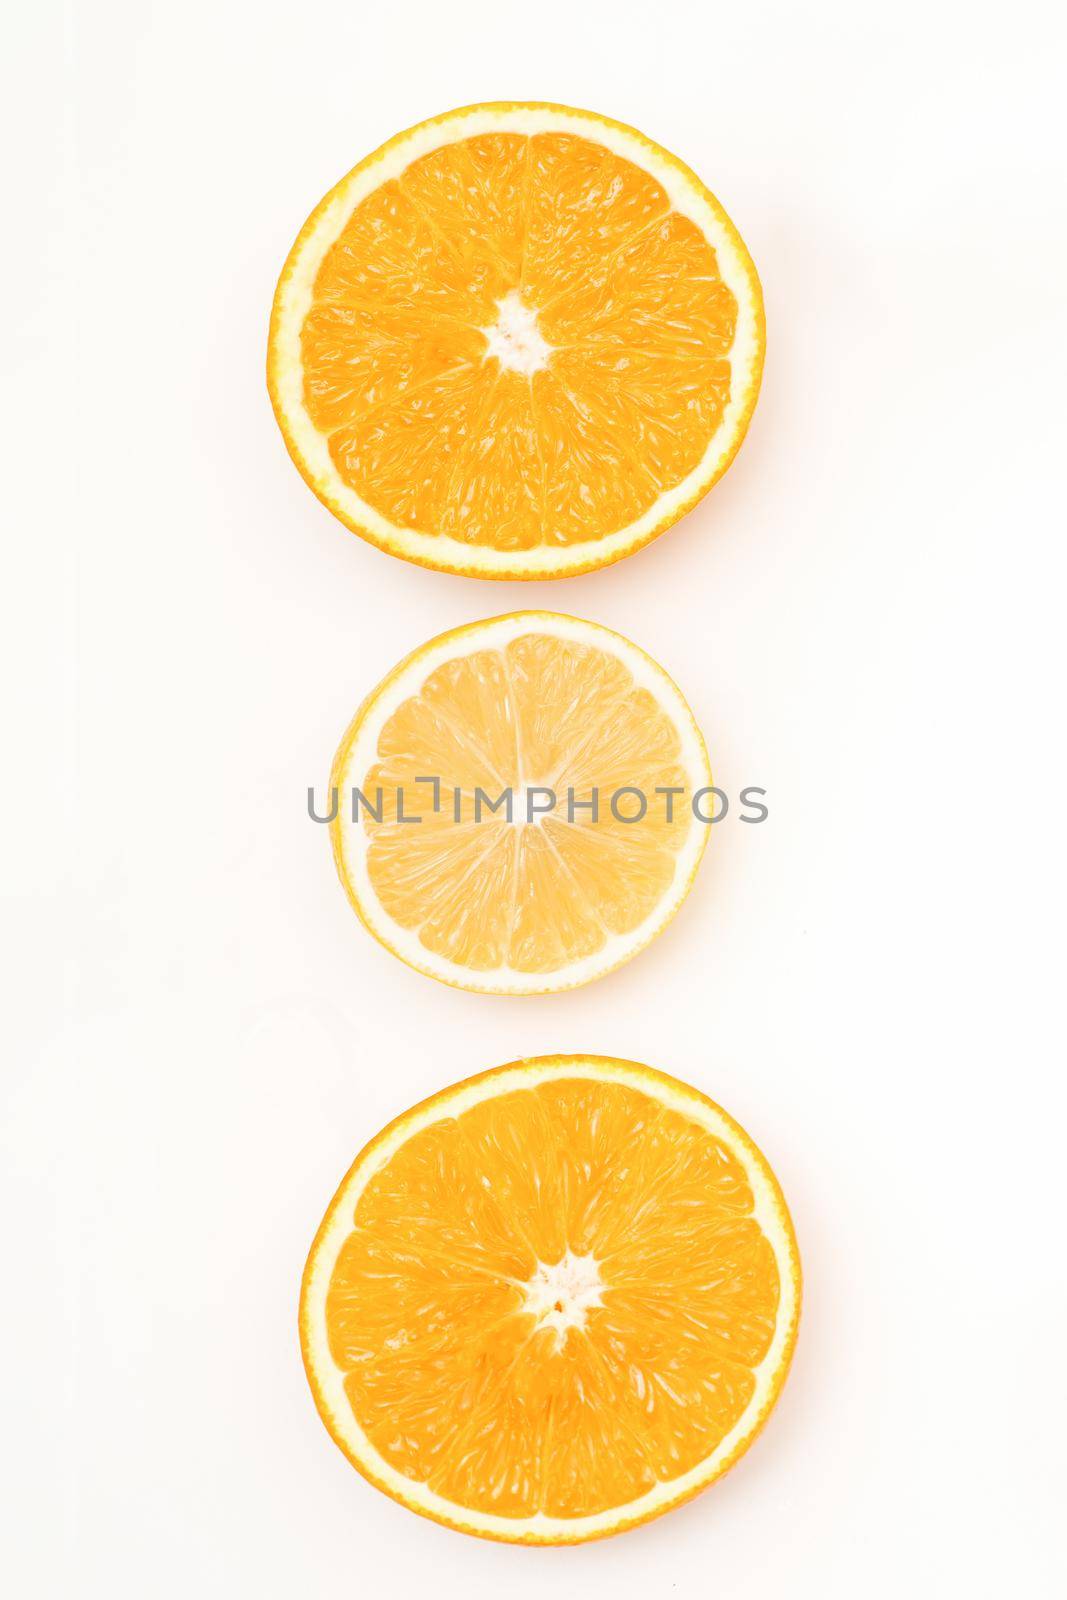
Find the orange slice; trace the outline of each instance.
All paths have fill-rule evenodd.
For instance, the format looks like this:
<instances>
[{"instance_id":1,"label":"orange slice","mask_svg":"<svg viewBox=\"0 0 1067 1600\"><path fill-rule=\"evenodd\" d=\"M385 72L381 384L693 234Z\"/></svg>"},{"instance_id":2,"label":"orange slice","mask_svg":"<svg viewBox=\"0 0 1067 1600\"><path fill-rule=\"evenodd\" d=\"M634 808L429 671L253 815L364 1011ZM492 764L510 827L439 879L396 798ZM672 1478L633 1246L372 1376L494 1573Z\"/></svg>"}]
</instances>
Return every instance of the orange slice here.
<instances>
[{"instance_id":1,"label":"orange slice","mask_svg":"<svg viewBox=\"0 0 1067 1600\"><path fill-rule=\"evenodd\" d=\"M454 111L399 135L358 165L322 200L294 244L278 284L270 331L267 383L290 455L315 493L345 524L382 549L427 566L485 577L552 578L599 567L645 545L696 503L731 463L755 406L765 345L762 297L752 260L722 207L686 166L636 131L591 113L545 104L489 104Z\"/></svg>"},{"instance_id":2,"label":"orange slice","mask_svg":"<svg viewBox=\"0 0 1067 1600\"><path fill-rule=\"evenodd\" d=\"M800 1305L800 1262L790 1218L771 1168L740 1126L697 1090L643 1065L597 1057L551 1057L511 1064L444 1090L390 1124L360 1154L338 1190L311 1249L302 1286L299 1333L317 1408L336 1443L366 1478L414 1511L470 1533L517 1543L572 1543L621 1531L675 1506L720 1477L751 1443L777 1398L791 1359Z\"/></svg>"},{"instance_id":3,"label":"orange slice","mask_svg":"<svg viewBox=\"0 0 1067 1600\"><path fill-rule=\"evenodd\" d=\"M688 892L707 841L711 775L703 739L680 692L660 666L627 640L597 625L550 612L522 612L472 624L435 638L400 664L368 698L345 734L330 776L337 809L330 829L338 871L356 911L381 943L416 969L458 987L500 993L534 993L569 988L598 977L631 957L663 929Z\"/></svg>"}]
</instances>

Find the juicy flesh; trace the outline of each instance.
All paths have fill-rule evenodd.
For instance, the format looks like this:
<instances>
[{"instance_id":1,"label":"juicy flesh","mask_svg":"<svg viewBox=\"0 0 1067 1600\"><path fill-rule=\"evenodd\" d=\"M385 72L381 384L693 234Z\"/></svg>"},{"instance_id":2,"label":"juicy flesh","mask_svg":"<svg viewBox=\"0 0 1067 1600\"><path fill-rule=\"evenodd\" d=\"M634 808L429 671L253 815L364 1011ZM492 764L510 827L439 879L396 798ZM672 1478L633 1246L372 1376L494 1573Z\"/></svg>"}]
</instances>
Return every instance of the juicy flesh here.
<instances>
[{"instance_id":1,"label":"juicy flesh","mask_svg":"<svg viewBox=\"0 0 1067 1600\"><path fill-rule=\"evenodd\" d=\"M418 694L403 701L381 730L377 761L356 784L383 819L378 823L363 809L361 824L370 832L366 865L379 903L396 924L416 932L424 948L473 972L499 968L544 975L598 953L612 937L629 933L650 915L674 881L677 854L694 824L678 729L651 693L638 685L617 657L588 644L530 632L505 646L454 658L428 675ZM649 797L646 815L640 822L620 822L611 812L611 797L627 786ZM508 788L513 792L512 815L488 809ZM680 788L667 821L667 801L655 794L656 786ZM638 801L622 795L616 805L621 816L636 814ZM550 814L537 809L548 801L537 789L552 790L557 804ZM438 777L439 793L419 778ZM596 821L590 809L596 790Z\"/></svg>"},{"instance_id":2,"label":"juicy flesh","mask_svg":"<svg viewBox=\"0 0 1067 1600\"><path fill-rule=\"evenodd\" d=\"M771 1348L780 1283L773 1251L754 1217L752 1189L736 1156L705 1129L628 1085L564 1078L499 1096L415 1134L367 1184L331 1277L326 1310L329 1346L355 1417L375 1448L396 1470L462 1507L513 1517L579 1517L621 1506L703 1461L738 1421L753 1395L755 1369Z\"/></svg>"},{"instance_id":3,"label":"juicy flesh","mask_svg":"<svg viewBox=\"0 0 1067 1600\"><path fill-rule=\"evenodd\" d=\"M714 251L696 225L671 209L665 190L645 171L588 139L559 134L525 136L499 133L456 141L419 159L360 203L322 262L302 334L305 404L343 481L392 524L501 550L570 545L604 536L630 524L697 466L722 419L730 391L730 361L738 304L720 276Z\"/></svg>"}]
</instances>

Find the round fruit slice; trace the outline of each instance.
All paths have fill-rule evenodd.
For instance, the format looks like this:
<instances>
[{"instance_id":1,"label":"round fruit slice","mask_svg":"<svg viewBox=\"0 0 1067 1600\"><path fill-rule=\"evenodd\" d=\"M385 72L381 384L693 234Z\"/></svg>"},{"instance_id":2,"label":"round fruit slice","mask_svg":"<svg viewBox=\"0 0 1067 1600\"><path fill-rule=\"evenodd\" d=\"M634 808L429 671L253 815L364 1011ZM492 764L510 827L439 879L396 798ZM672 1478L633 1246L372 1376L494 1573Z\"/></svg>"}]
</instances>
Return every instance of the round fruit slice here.
<instances>
[{"instance_id":1,"label":"round fruit slice","mask_svg":"<svg viewBox=\"0 0 1067 1600\"><path fill-rule=\"evenodd\" d=\"M615 1533L671 1509L721 1476L749 1445L775 1403L791 1359L800 1305L800 1265L793 1229L779 1186L765 1159L738 1125L700 1092L645 1065L597 1057L548 1057L512 1064L446 1089L390 1124L361 1152L341 1186L313 1243L303 1282L299 1325L305 1364L319 1411L332 1437L362 1474L411 1509L466 1532L514 1542L569 1543Z\"/></svg>"},{"instance_id":2,"label":"round fruit slice","mask_svg":"<svg viewBox=\"0 0 1067 1600\"><path fill-rule=\"evenodd\" d=\"M522 612L472 624L435 638L400 664L366 700L343 738L331 774L332 839L339 875L359 916L385 946L417 970L459 987L496 993L541 993L577 986L621 965L660 932L687 894L707 840L711 778L706 749L689 708L665 671L629 641L597 625L550 612Z\"/></svg>"},{"instance_id":3,"label":"round fruit slice","mask_svg":"<svg viewBox=\"0 0 1067 1600\"><path fill-rule=\"evenodd\" d=\"M546 104L488 104L453 111L400 134L356 167L322 200L294 244L278 285L270 330L267 384L289 452L314 493L348 526L385 550L427 566L484 577L546 578L590 570L647 544L697 502L733 460L754 408L763 360L764 322L759 279L740 237L717 200L685 165L634 130L594 114Z\"/></svg>"}]
</instances>

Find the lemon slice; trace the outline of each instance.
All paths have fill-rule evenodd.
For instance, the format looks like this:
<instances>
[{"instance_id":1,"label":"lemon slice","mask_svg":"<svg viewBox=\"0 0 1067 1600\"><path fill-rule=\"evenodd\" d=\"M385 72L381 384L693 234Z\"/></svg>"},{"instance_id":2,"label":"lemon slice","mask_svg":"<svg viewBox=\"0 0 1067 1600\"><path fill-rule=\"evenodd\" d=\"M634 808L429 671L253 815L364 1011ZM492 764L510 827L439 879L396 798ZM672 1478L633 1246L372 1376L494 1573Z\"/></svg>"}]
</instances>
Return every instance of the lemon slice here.
<instances>
[{"instance_id":1,"label":"lemon slice","mask_svg":"<svg viewBox=\"0 0 1067 1600\"><path fill-rule=\"evenodd\" d=\"M703 739L679 690L663 669L628 640L596 624L550 612L522 612L472 624L432 640L401 663L367 699L344 736L330 775L337 807L331 830L337 868L352 903L367 927L388 949L421 972L460 987L498 993L537 993L569 988L600 976L633 956L663 929L688 892L707 841L711 774Z\"/></svg>"}]
</instances>

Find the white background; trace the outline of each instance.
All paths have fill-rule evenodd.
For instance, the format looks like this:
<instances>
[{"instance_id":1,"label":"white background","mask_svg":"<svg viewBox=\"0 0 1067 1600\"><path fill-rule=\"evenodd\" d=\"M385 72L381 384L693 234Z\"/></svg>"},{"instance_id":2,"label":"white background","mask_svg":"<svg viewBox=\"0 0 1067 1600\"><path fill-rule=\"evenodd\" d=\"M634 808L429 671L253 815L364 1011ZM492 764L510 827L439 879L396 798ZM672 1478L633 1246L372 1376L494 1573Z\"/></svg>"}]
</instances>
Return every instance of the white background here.
<instances>
[{"instance_id":1,"label":"white background","mask_svg":"<svg viewBox=\"0 0 1067 1600\"><path fill-rule=\"evenodd\" d=\"M11 994L4 1013L3 1504L9 1593L19 1596L541 1595L972 1596L1063 1593L1064 1265L1062 983L1064 272L1061 70L1066 28L1050 6L536 2L54 4L25 7L5 66L5 594L4 881ZM621 1539L570 1551L523 1551L470 1540L410 1516L360 1480L325 1436L301 1373L295 1325L299 1271L318 1220L349 1160L385 1120L440 1085L517 1056L565 1049L626 1054L694 1081L744 1122L775 1164L793 1208L806 1270L806 1307L792 1376L769 1428L729 1478L683 1510ZM741 457L705 503L656 545L612 569L555 585L484 584L417 570L363 545L320 508L287 459L264 392L265 333L274 280L305 213L349 166L394 132L440 109L488 98L554 98L630 121L695 166L739 224L765 284L770 347L761 401ZM528 604L568 609L620 629L663 660L697 710L723 787L766 785L772 814L764 827L721 824L690 902L656 946L607 980L561 997L498 1001L448 990L409 972L370 941L349 910L306 802L358 700L404 652L445 627Z\"/></svg>"}]
</instances>

